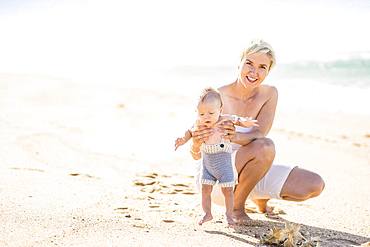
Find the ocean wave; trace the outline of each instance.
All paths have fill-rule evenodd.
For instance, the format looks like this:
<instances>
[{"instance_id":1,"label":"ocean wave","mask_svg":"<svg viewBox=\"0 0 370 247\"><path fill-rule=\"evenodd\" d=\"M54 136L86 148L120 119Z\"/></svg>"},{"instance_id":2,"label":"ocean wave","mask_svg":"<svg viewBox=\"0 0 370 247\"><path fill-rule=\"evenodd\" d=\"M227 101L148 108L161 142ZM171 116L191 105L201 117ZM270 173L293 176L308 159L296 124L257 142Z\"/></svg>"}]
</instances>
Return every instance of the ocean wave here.
<instances>
[{"instance_id":1,"label":"ocean wave","mask_svg":"<svg viewBox=\"0 0 370 247\"><path fill-rule=\"evenodd\" d=\"M332 84L337 84L343 86L354 86L364 88L370 88L370 58L360 57L362 58L357 58L341 59L323 62L312 61L308 61L285 64L280 65L276 70L274 76L281 78L304 78L317 79Z\"/></svg>"}]
</instances>

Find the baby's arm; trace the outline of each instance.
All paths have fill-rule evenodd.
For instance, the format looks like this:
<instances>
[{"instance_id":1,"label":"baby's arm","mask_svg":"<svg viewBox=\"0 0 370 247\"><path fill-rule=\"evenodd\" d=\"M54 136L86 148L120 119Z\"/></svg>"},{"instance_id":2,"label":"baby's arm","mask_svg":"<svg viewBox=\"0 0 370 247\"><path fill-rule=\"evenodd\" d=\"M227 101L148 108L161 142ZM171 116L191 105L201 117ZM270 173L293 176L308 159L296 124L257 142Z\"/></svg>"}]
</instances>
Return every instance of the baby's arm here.
<instances>
[{"instance_id":1,"label":"baby's arm","mask_svg":"<svg viewBox=\"0 0 370 247\"><path fill-rule=\"evenodd\" d=\"M189 141L192 137L191 131L188 129L184 134L184 136L176 139L175 144L175 150L176 152L177 148L183 145Z\"/></svg>"},{"instance_id":2,"label":"baby's arm","mask_svg":"<svg viewBox=\"0 0 370 247\"><path fill-rule=\"evenodd\" d=\"M237 122L234 124L244 127L252 127L257 126L257 127L259 126L257 122L258 122L257 120L250 118L246 117L248 118L242 117L238 117Z\"/></svg>"},{"instance_id":3,"label":"baby's arm","mask_svg":"<svg viewBox=\"0 0 370 247\"><path fill-rule=\"evenodd\" d=\"M230 120L236 125L244 127L249 127L260 126L257 124L257 120L255 120L249 117L242 117L235 115L225 114L223 115L222 116L222 120L220 121Z\"/></svg>"}]
</instances>

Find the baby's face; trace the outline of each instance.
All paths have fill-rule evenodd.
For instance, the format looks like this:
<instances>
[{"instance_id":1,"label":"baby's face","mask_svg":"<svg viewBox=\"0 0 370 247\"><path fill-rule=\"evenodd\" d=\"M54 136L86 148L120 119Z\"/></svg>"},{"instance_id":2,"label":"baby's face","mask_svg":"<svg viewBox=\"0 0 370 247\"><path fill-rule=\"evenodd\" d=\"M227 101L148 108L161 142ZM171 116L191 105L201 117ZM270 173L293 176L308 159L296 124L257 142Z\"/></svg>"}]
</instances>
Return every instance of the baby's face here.
<instances>
[{"instance_id":1,"label":"baby's face","mask_svg":"<svg viewBox=\"0 0 370 247\"><path fill-rule=\"evenodd\" d=\"M221 112L221 107L219 102L215 101L211 101L211 102L200 102L197 108L199 124L203 124L209 127L212 127L218 120L220 116Z\"/></svg>"}]
</instances>

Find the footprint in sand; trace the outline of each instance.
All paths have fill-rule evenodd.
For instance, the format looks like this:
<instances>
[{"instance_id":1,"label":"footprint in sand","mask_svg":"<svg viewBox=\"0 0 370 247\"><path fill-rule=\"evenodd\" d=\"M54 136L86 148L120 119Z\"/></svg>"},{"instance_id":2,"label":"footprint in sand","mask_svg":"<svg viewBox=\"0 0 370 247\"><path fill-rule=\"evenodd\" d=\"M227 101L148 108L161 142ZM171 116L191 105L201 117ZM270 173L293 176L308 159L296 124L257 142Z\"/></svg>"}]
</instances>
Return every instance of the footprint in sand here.
<instances>
[{"instance_id":1,"label":"footprint in sand","mask_svg":"<svg viewBox=\"0 0 370 247\"><path fill-rule=\"evenodd\" d=\"M143 180L136 180L135 182L134 180L134 185L139 186L145 186L152 185L156 183L157 183L157 181L151 180L145 180L147 181Z\"/></svg>"},{"instance_id":2,"label":"footprint in sand","mask_svg":"<svg viewBox=\"0 0 370 247\"><path fill-rule=\"evenodd\" d=\"M190 191L184 191L186 192L182 192L182 194L189 195L193 195L197 193Z\"/></svg>"},{"instance_id":3,"label":"footprint in sand","mask_svg":"<svg viewBox=\"0 0 370 247\"><path fill-rule=\"evenodd\" d=\"M151 178L154 179L158 177L158 174L156 173L146 173L148 174L144 174L143 177Z\"/></svg>"},{"instance_id":4,"label":"footprint in sand","mask_svg":"<svg viewBox=\"0 0 370 247\"><path fill-rule=\"evenodd\" d=\"M13 168L9 168L13 170L17 170L32 171L41 172L45 172L44 170L35 168L26 168L12 167Z\"/></svg>"},{"instance_id":5,"label":"footprint in sand","mask_svg":"<svg viewBox=\"0 0 370 247\"><path fill-rule=\"evenodd\" d=\"M145 193L153 193L158 192L161 194L179 194L179 193L187 195L193 195L196 193L190 189L190 184L182 183L173 183L173 180L177 178L174 174L173 176L167 175L161 175L157 173L153 172L148 172L150 173L145 173L137 174L138 178L134 180L134 186L144 187L139 190ZM188 177L190 176L185 176Z\"/></svg>"},{"instance_id":6,"label":"footprint in sand","mask_svg":"<svg viewBox=\"0 0 370 247\"><path fill-rule=\"evenodd\" d=\"M156 192L161 191L161 188L159 186L153 185L155 186L148 186L141 189L139 190L142 192L148 193L152 193Z\"/></svg>"},{"instance_id":7,"label":"footprint in sand","mask_svg":"<svg viewBox=\"0 0 370 247\"><path fill-rule=\"evenodd\" d=\"M116 208L115 207L114 212L120 214L126 214L124 215L126 218L130 218L132 217L128 212L128 207L118 207L120 208Z\"/></svg>"},{"instance_id":8,"label":"footprint in sand","mask_svg":"<svg viewBox=\"0 0 370 247\"><path fill-rule=\"evenodd\" d=\"M116 208L113 210L117 213L124 214L128 212L128 207L118 207L120 208Z\"/></svg>"},{"instance_id":9,"label":"footprint in sand","mask_svg":"<svg viewBox=\"0 0 370 247\"><path fill-rule=\"evenodd\" d=\"M113 209L115 210L127 210L129 208L127 207L120 207L118 208Z\"/></svg>"},{"instance_id":10,"label":"footprint in sand","mask_svg":"<svg viewBox=\"0 0 370 247\"><path fill-rule=\"evenodd\" d=\"M172 220L164 219L163 222L168 223L174 223L176 221Z\"/></svg>"},{"instance_id":11,"label":"footprint in sand","mask_svg":"<svg viewBox=\"0 0 370 247\"><path fill-rule=\"evenodd\" d=\"M125 104L121 103L117 105L117 109L118 108L122 109L125 108Z\"/></svg>"},{"instance_id":12,"label":"footprint in sand","mask_svg":"<svg viewBox=\"0 0 370 247\"><path fill-rule=\"evenodd\" d=\"M71 176L80 176L89 178L98 179L100 178L93 176L92 176L88 174L73 173L68 174Z\"/></svg>"},{"instance_id":13,"label":"footprint in sand","mask_svg":"<svg viewBox=\"0 0 370 247\"><path fill-rule=\"evenodd\" d=\"M144 228L149 229L152 227L150 225L143 223L136 223L131 226L138 228Z\"/></svg>"},{"instance_id":14,"label":"footprint in sand","mask_svg":"<svg viewBox=\"0 0 370 247\"><path fill-rule=\"evenodd\" d=\"M190 187L188 185L180 183L176 183L178 184L172 184L172 186L181 187Z\"/></svg>"}]
</instances>

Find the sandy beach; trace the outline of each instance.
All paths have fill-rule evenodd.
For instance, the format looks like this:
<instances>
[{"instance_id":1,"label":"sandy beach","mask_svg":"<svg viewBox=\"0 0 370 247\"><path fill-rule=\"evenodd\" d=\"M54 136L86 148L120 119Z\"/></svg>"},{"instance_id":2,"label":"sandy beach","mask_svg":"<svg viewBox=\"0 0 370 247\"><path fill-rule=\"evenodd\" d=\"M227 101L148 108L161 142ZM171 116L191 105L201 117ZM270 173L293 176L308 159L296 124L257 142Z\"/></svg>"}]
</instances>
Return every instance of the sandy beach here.
<instances>
[{"instance_id":1,"label":"sandy beach","mask_svg":"<svg viewBox=\"0 0 370 247\"><path fill-rule=\"evenodd\" d=\"M231 229L227 227L222 207L214 206L214 220L201 227L196 224L201 214L200 197L193 184L195 164L191 159L187 145L174 153L173 146L175 139L193 119L193 98L179 92L175 94L160 90L127 88L124 84L107 84L87 83L44 76L12 74L0 74L0 223L0 246L217 246L258 246L260 238L273 227L282 227L286 221L300 224L303 235L317 238L321 246L357 246L370 241L370 166L370 114L316 111L288 108L286 104L279 105L276 120L269 135L275 142L277 152L275 163L296 165L319 173L327 183L325 189L319 197L303 202L291 202L272 200L270 204L278 209L279 215L270 216L253 212L254 204L248 204L254 224Z\"/></svg>"}]
</instances>

